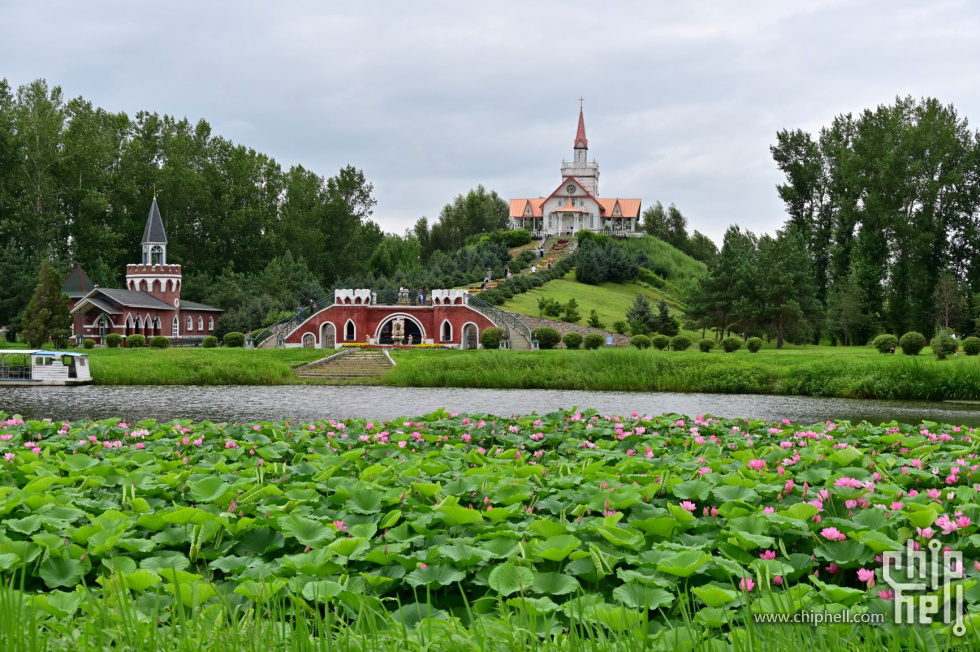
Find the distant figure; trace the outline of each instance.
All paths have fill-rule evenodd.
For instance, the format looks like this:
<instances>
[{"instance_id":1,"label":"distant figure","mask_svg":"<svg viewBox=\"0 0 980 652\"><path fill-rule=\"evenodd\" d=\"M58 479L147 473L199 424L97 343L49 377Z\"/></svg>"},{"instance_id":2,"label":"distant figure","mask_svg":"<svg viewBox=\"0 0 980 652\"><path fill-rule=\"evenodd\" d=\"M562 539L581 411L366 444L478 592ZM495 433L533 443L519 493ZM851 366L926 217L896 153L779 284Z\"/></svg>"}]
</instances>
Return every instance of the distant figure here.
<instances>
[{"instance_id":1,"label":"distant figure","mask_svg":"<svg viewBox=\"0 0 980 652\"><path fill-rule=\"evenodd\" d=\"M509 267L510 266L506 267L505 268L505 278L509 279L510 278L512 277L512 274Z\"/></svg>"},{"instance_id":2,"label":"distant figure","mask_svg":"<svg viewBox=\"0 0 980 652\"><path fill-rule=\"evenodd\" d=\"M552 269L552 262L549 260L547 263L547 269Z\"/></svg>"},{"instance_id":3,"label":"distant figure","mask_svg":"<svg viewBox=\"0 0 980 652\"><path fill-rule=\"evenodd\" d=\"M532 265L530 271L531 274L536 273L537 269L537 267L536 265Z\"/></svg>"},{"instance_id":4,"label":"distant figure","mask_svg":"<svg viewBox=\"0 0 980 652\"><path fill-rule=\"evenodd\" d=\"M894 346L890 348L889 353L890 354L894 354L895 352L895 348Z\"/></svg>"},{"instance_id":5,"label":"distant figure","mask_svg":"<svg viewBox=\"0 0 980 652\"><path fill-rule=\"evenodd\" d=\"M492 269L488 269L486 273L485 279L485 283L488 284L492 281Z\"/></svg>"},{"instance_id":6,"label":"distant figure","mask_svg":"<svg viewBox=\"0 0 980 652\"><path fill-rule=\"evenodd\" d=\"M310 302L310 314L311 316L315 313L316 309L316 302L311 297Z\"/></svg>"},{"instance_id":7,"label":"distant figure","mask_svg":"<svg viewBox=\"0 0 980 652\"><path fill-rule=\"evenodd\" d=\"M301 304L300 306L299 304L297 313L296 318L297 321L301 321L303 316L303 308Z\"/></svg>"}]
</instances>

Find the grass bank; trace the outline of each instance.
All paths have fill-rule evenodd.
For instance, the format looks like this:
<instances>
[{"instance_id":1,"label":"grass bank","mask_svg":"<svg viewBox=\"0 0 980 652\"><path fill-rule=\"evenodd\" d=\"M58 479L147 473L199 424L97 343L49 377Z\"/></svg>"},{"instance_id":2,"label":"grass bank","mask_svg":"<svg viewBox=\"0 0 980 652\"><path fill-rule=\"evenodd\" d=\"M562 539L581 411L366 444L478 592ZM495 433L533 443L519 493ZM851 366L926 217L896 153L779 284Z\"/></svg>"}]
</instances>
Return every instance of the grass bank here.
<instances>
[{"instance_id":1,"label":"grass bank","mask_svg":"<svg viewBox=\"0 0 980 652\"><path fill-rule=\"evenodd\" d=\"M145 348L141 349L94 349L88 351L94 383L101 385L276 385L302 382L292 372L292 368L320 359L332 352L323 350L302 348L257 350L234 349L174 348L161 350Z\"/></svg>"},{"instance_id":2,"label":"grass bank","mask_svg":"<svg viewBox=\"0 0 980 652\"><path fill-rule=\"evenodd\" d=\"M385 385L429 387L521 388L620 391L666 391L747 394L775 394L829 397L913 400L980 400L980 358L960 356L941 362L929 354L912 358L901 355L882 355L868 348L811 347L793 350L725 353L676 352L611 348L592 351L402 351L393 354L398 365L383 378Z\"/></svg>"}]
</instances>

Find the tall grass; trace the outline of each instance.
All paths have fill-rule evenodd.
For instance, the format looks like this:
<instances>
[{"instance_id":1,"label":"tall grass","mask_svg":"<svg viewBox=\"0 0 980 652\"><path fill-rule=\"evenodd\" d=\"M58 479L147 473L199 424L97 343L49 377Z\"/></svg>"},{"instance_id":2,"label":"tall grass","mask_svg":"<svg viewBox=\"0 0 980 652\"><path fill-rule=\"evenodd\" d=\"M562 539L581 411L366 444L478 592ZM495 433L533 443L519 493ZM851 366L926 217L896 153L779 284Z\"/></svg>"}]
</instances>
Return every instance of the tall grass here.
<instances>
[{"instance_id":1,"label":"tall grass","mask_svg":"<svg viewBox=\"0 0 980 652\"><path fill-rule=\"evenodd\" d=\"M291 372L293 367L326 357L334 351L301 348L258 350L232 349L175 348L159 350L158 349L96 349L89 351L93 383L105 385L276 385L302 382Z\"/></svg>"},{"instance_id":2,"label":"tall grass","mask_svg":"<svg viewBox=\"0 0 980 652\"><path fill-rule=\"evenodd\" d=\"M608 348L595 351L476 351L461 353L433 352L398 352L398 365L384 377L383 384L402 386L639 391L667 391L742 394L779 394L847 398L870 398L912 400L980 400L980 359L961 356L941 362L927 356L917 359L895 356L853 354L828 355L822 352L800 353L769 351L757 354L646 351L624 348Z\"/></svg>"},{"instance_id":3,"label":"tall grass","mask_svg":"<svg viewBox=\"0 0 980 652\"><path fill-rule=\"evenodd\" d=\"M666 280L687 292L699 279L707 274L707 265L691 257L665 242L653 236L644 236L643 238L629 239L621 242L624 249L629 252L643 251L655 263L654 267L660 267L666 270Z\"/></svg>"}]
</instances>

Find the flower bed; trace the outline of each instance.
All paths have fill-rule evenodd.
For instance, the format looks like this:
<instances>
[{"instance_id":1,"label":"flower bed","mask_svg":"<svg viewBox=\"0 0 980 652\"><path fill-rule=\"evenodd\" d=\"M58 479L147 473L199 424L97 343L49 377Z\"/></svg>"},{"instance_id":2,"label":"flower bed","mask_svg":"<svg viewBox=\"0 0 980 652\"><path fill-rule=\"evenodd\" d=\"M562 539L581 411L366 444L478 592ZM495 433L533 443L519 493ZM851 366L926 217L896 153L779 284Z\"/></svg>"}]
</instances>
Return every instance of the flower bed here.
<instances>
[{"instance_id":1,"label":"flower bed","mask_svg":"<svg viewBox=\"0 0 980 652\"><path fill-rule=\"evenodd\" d=\"M277 594L338 606L342 614L401 609L427 596L432 618L462 617L461 592L481 614L516 608L542 634L576 624L629 632L650 620L649 644L666 644L670 635L730 642L746 635L745 607L764 614L798 609L891 614L894 595L882 576L881 556L909 540L963 554L966 562L952 570L969 610L980 609L978 516L974 431L947 425L891 426L774 423L671 416L618 418L585 411L510 418L440 413L385 423L363 421L227 425L189 422L124 424L116 420L68 423L0 421L0 575L23 577L25 591L58 596L81 587L114 587L135 597L138 610L171 608L172 596L193 610L228 598L259 602ZM965 621L973 637L973 613Z\"/></svg>"}]
</instances>

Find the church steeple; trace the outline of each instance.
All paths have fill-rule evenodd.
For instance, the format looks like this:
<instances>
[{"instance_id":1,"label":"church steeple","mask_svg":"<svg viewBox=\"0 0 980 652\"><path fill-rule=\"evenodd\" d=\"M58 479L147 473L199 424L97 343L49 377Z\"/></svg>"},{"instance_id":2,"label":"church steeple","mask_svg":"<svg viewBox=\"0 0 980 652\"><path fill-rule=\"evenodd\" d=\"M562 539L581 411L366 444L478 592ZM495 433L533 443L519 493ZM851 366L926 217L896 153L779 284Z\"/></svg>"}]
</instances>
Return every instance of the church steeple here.
<instances>
[{"instance_id":1,"label":"church steeple","mask_svg":"<svg viewBox=\"0 0 980 652\"><path fill-rule=\"evenodd\" d=\"M574 144L574 154L571 162L562 161L562 177L566 179L572 177L580 183L582 188L594 196L598 196L598 163L594 160L588 161L588 142L585 129L583 99L579 97L580 103L580 110Z\"/></svg>"},{"instance_id":2,"label":"church steeple","mask_svg":"<svg viewBox=\"0 0 980 652\"><path fill-rule=\"evenodd\" d=\"M574 147L577 150L581 149L588 150L588 144L586 136L584 120L584 108L580 106L580 113Z\"/></svg>"},{"instance_id":3,"label":"church steeple","mask_svg":"<svg viewBox=\"0 0 980 652\"><path fill-rule=\"evenodd\" d=\"M155 194L141 241L142 249L142 265L166 265L166 254L167 238Z\"/></svg>"}]
</instances>

